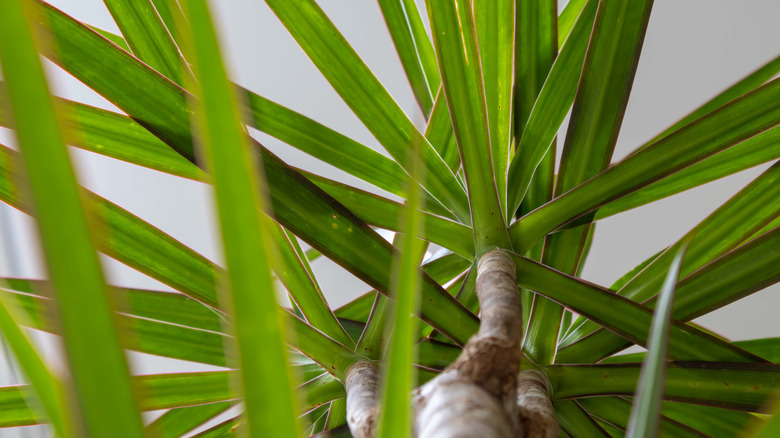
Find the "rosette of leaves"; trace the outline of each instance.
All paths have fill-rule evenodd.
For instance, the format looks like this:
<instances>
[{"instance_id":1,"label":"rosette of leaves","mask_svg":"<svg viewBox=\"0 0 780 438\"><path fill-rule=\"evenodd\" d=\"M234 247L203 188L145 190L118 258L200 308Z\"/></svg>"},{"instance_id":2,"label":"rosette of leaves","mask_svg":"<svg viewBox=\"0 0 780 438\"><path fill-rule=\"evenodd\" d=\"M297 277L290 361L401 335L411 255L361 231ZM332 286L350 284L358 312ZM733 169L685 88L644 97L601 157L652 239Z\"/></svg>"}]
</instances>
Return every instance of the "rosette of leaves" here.
<instances>
[{"instance_id":1,"label":"rosette of leaves","mask_svg":"<svg viewBox=\"0 0 780 438\"><path fill-rule=\"evenodd\" d=\"M311 436L451 436L461 432L491 436L653 436L732 436L747 428L758 429L780 379L778 339L731 342L689 322L780 280L780 164L774 164L680 239L606 288L578 278L597 221L780 157L780 103L779 60L775 58L616 163L612 159L653 6L653 1L571 0L560 12L554 0L426 0L424 10L413 0L377 1L424 122L409 118L314 0L266 0L267 4L338 95L386 151L386 156L316 121L230 82L206 0L104 0L122 35L89 27L41 0L1 0L0 12L0 123L14 130L20 148L0 147L0 200L35 218L44 256L47 280L5 278L0 301L0 328L28 384L0 387L0 427L47 424L60 436ZM225 261L221 267L127 210L78 186L65 144L169 174L213 184ZM292 167L250 135L254 128L374 186L383 196ZM308 262L325 256L374 289L338 309L330 307ZM38 54L43 55L120 109L121 114L50 96ZM209 372L132 375L122 350L131 350L219 367ZM178 293L106 287L98 251L174 289ZM64 349L64 364L47 363L29 336L28 327L56 334ZM274 296L274 279L282 283L291 300L281 307ZM444 248L438 259L422 258L429 243ZM142 422L141 411L168 410L153 422ZM649 353L617 354L632 344L650 348ZM555 139L568 112L572 112L565 136ZM378 234L378 228L398 232L391 243Z\"/></svg>"}]
</instances>

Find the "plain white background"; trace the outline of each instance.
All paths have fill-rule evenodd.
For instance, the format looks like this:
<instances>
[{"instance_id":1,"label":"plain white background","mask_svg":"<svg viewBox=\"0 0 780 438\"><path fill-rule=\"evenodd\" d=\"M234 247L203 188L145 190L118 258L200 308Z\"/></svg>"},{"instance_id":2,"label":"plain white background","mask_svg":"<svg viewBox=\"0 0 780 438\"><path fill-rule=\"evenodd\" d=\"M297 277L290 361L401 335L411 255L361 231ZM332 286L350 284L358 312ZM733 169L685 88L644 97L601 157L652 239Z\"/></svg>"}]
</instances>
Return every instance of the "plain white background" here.
<instances>
[{"instance_id":1,"label":"plain white background","mask_svg":"<svg viewBox=\"0 0 780 438\"><path fill-rule=\"evenodd\" d=\"M734 82L780 54L780 2L773 0L656 0L634 85L613 161L617 161L645 141ZM261 0L223 0L211 2L222 38L222 46L232 77L241 85L304 114L379 151L381 147L344 104ZM221 261L210 190L202 184L162 174L82 151L73 152L80 178L86 187L108 198L217 262ZM649 256L671 244L765 169L765 165L600 222L583 276L587 280L606 286ZM321 6L408 114L418 120L416 107L375 0L319 0ZM774 286L697 321L734 340L780 335L780 325L774 317L780 305L780 288ZM30 219L2 205L2 275L42 276ZM325 259L313 264L318 278L331 304L338 306L370 288ZM366 184L258 132L255 137L291 164L370 189ZM78 19L107 30L118 31L100 0L51 0L53 4ZM48 64L54 93L108 109L116 108L56 68ZM105 257L109 280L116 285L166 289L163 285ZM132 354L134 372L145 373L195 369L189 364ZM13 139L7 130L0 130L0 140L13 145ZM47 354L56 356L56 346L46 345ZM11 384L9 375L3 375L0 384Z\"/></svg>"}]
</instances>

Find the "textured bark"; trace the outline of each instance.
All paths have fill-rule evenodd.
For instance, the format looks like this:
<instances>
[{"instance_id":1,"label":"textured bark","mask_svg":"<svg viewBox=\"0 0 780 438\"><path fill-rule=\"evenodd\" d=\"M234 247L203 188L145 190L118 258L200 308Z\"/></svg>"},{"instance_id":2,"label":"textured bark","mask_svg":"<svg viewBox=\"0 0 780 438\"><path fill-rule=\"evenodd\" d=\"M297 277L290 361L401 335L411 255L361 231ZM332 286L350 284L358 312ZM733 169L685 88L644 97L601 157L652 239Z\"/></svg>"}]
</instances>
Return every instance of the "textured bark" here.
<instances>
[{"instance_id":1,"label":"textured bark","mask_svg":"<svg viewBox=\"0 0 780 438\"><path fill-rule=\"evenodd\" d=\"M419 437L513 437L519 426L517 395L517 378L522 355L520 341L522 333L521 302L515 279L515 267L510 257L502 250L494 250L484 255L479 262L476 288L481 310L481 320L479 332L469 340L459 358L441 374L416 391L415 402L417 410L416 430Z\"/></svg>"},{"instance_id":2,"label":"textured bark","mask_svg":"<svg viewBox=\"0 0 780 438\"><path fill-rule=\"evenodd\" d=\"M458 359L438 376L416 390L413 399L415 410L415 435L422 438L444 438L463 437L486 438L522 437L529 438L556 438L560 431L549 396L548 382L543 374L534 370L519 372L522 353L522 314L521 301L515 278L515 267L509 255L501 250L493 250L479 260L476 287L481 310L480 330L467 343ZM379 374L375 366L368 362L360 362L348 370L346 379L348 424L355 438L372 438L378 412Z\"/></svg>"},{"instance_id":3,"label":"textured bark","mask_svg":"<svg viewBox=\"0 0 780 438\"><path fill-rule=\"evenodd\" d=\"M521 373L518 379L518 397L517 402L519 409L519 426L525 437L534 438L557 438L561 431L549 395L549 385L546 377L541 372L534 370L526 370Z\"/></svg>"},{"instance_id":4,"label":"textured bark","mask_svg":"<svg viewBox=\"0 0 780 438\"><path fill-rule=\"evenodd\" d=\"M379 405L380 375L376 366L368 362L359 362L348 369L345 380L347 408L347 422L354 438L373 438L378 413Z\"/></svg>"}]
</instances>

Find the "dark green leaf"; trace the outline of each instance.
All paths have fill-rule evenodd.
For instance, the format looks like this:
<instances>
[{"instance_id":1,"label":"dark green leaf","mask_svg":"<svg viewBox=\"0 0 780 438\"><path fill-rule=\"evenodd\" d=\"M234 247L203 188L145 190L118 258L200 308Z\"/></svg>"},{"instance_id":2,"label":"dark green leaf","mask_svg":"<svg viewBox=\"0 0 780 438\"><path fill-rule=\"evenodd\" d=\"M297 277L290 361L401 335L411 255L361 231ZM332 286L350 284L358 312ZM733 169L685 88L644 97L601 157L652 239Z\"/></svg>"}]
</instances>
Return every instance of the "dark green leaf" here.
<instances>
[{"instance_id":1,"label":"dark green leaf","mask_svg":"<svg viewBox=\"0 0 780 438\"><path fill-rule=\"evenodd\" d=\"M468 2L457 0L453 2L438 2L435 7L428 3L428 9L436 52L444 90L466 178L477 256L495 247L510 248L504 220L504 213L496 187L496 175L492 161L491 142L482 73L472 10ZM453 38L449 35L460 35L460 38Z\"/></svg>"},{"instance_id":2,"label":"dark green leaf","mask_svg":"<svg viewBox=\"0 0 780 438\"><path fill-rule=\"evenodd\" d=\"M545 235L566 223L610 201L647 185L663 177L725 149L743 140L775 126L780 120L780 80L775 80L695 121L678 131L626 159L525 217L513 225L509 230L517 251L528 248Z\"/></svg>"},{"instance_id":3,"label":"dark green leaf","mask_svg":"<svg viewBox=\"0 0 780 438\"><path fill-rule=\"evenodd\" d=\"M346 103L398 163L405 166L415 145L419 145L419 155L427 170L425 187L432 196L451 209L462 220L467 221L469 216L468 200L454 176L445 163L372 73L316 3L312 0L292 2L284 0L266 0L267 3L313 62Z\"/></svg>"},{"instance_id":4,"label":"dark green leaf","mask_svg":"<svg viewBox=\"0 0 780 438\"><path fill-rule=\"evenodd\" d=\"M775 364L698 362L671 362L667 369L667 376L664 394L664 399L755 412L767 407L767 399L780 383L780 366ZM544 368L553 385L552 394L555 399L564 399L586 397L601 395L633 395L640 371L640 364L611 364L609 365L579 365L549 366Z\"/></svg>"}]
</instances>

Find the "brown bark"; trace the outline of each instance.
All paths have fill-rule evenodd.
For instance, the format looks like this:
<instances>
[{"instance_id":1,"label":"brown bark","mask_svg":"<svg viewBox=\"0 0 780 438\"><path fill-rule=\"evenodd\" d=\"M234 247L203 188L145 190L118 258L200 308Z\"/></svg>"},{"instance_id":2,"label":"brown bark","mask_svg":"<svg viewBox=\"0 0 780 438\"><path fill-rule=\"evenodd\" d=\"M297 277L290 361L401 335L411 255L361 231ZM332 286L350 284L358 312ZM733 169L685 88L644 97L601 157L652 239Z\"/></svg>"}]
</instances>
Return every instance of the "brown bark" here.
<instances>
[{"instance_id":1,"label":"brown bark","mask_svg":"<svg viewBox=\"0 0 780 438\"><path fill-rule=\"evenodd\" d=\"M467 343L458 359L443 372L414 392L415 417L415 433L417 437L432 438L473 437L477 438L504 437L555 438L559 433L559 427L550 401L548 384L545 375L535 370L520 372L522 328L522 307L515 277L515 267L510 256L502 250L494 250L485 254L479 261L476 288L481 310L480 330ZM346 377L348 422L353 435L360 438L372 436L378 410L378 373L375 366L367 362L361 362L349 369Z\"/></svg>"}]
</instances>

